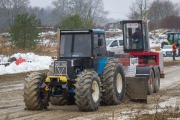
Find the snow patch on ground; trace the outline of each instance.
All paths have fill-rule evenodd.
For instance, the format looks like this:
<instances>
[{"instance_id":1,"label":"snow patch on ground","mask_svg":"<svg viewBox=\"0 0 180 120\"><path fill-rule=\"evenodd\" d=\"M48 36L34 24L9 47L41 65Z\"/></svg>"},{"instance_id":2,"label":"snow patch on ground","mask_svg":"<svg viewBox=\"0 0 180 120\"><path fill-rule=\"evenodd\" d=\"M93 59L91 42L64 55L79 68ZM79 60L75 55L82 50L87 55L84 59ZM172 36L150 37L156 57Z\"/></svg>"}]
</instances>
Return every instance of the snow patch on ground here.
<instances>
[{"instance_id":1,"label":"snow patch on ground","mask_svg":"<svg viewBox=\"0 0 180 120\"><path fill-rule=\"evenodd\" d=\"M0 65L0 75L7 74L11 74L25 72L32 71L41 70L48 69L50 64L51 64L52 60L51 57L47 56L40 56L33 54L35 53L30 53L24 54L18 53L13 55L10 57L15 57L17 59L22 58L26 59L27 62L24 62L19 65L16 65L15 61L13 62L9 65L5 67L4 65ZM2 59L4 60L6 59ZM7 61L3 61L5 62Z\"/></svg>"}]
</instances>

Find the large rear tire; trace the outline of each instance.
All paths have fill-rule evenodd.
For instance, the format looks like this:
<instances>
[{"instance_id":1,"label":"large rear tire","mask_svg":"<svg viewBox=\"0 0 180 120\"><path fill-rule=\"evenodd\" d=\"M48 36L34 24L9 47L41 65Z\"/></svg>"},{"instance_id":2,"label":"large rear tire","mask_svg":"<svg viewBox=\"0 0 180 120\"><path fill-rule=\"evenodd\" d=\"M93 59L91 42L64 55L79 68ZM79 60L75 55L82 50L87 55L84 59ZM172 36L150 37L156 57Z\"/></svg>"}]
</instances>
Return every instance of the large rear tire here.
<instances>
[{"instance_id":1,"label":"large rear tire","mask_svg":"<svg viewBox=\"0 0 180 120\"><path fill-rule=\"evenodd\" d=\"M147 91L147 95L149 95L153 93L154 91L154 73L152 69L150 71L149 78L147 82L147 87L148 85Z\"/></svg>"},{"instance_id":2,"label":"large rear tire","mask_svg":"<svg viewBox=\"0 0 180 120\"><path fill-rule=\"evenodd\" d=\"M126 83L125 76L122 66L118 60L114 59L108 61L103 71L102 85L103 85L102 88L104 92L102 94L102 100L101 104L104 105L114 105L118 104L122 102L125 96Z\"/></svg>"},{"instance_id":3,"label":"large rear tire","mask_svg":"<svg viewBox=\"0 0 180 120\"><path fill-rule=\"evenodd\" d=\"M62 97L50 97L50 102L52 105L56 105L60 106L68 104L67 103L67 99L66 98L61 96ZM54 74L54 60L49 67L49 70L47 74L49 76L53 76Z\"/></svg>"},{"instance_id":4,"label":"large rear tire","mask_svg":"<svg viewBox=\"0 0 180 120\"><path fill-rule=\"evenodd\" d=\"M23 94L25 105L28 108L26 109L33 110L38 110L47 109L48 104L49 100L49 98L48 93L43 90L40 88L43 83L44 79L45 81L46 75L41 73L35 72L34 72L30 74L29 74L26 79L25 77L24 88L24 96Z\"/></svg>"},{"instance_id":5,"label":"large rear tire","mask_svg":"<svg viewBox=\"0 0 180 120\"><path fill-rule=\"evenodd\" d=\"M79 74L76 80L75 87L75 101L77 105L79 110L84 111L95 111L97 110L100 103L101 97L101 90L100 85L101 87L100 79L95 71L88 70L80 73Z\"/></svg>"},{"instance_id":6,"label":"large rear tire","mask_svg":"<svg viewBox=\"0 0 180 120\"><path fill-rule=\"evenodd\" d=\"M158 68L156 67L155 71L156 71L155 75L156 74L154 81L154 93L158 93L160 88L160 73Z\"/></svg>"}]
</instances>

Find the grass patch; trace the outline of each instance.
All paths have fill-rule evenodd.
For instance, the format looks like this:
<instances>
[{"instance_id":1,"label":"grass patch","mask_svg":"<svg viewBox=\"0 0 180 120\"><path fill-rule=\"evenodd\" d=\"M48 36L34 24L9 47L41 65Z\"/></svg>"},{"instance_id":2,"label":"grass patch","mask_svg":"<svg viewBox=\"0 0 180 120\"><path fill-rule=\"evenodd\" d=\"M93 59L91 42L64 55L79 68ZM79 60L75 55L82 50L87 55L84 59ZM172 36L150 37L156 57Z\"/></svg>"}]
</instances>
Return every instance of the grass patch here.
<instances>
[{"instance_id":1,"label":"grass patch","mask_svg":"<svg viewBox=\"0 0 180 120\"><path fill-rule=\"evenodd\" d=\"M40 55L43 56L41 55L50 56L56 56L57 54L57 52L56 47L51 47L39 46L35 49L34 50L24 49L26 50L18 49L14 49L16 48L12 49L14 48L7 46L9 47L5 46L7 47L1 47L0 45L0 54L7 55L12 55L16 53L25 53L32 52L36 54L36 55Z\"/></svg>"},{"instance_id":2,"label":"grass patch","mask_svg":"<svg viewBox=\"0 0 180 120\"><path fill-rule=\"evenodd\" d=\"M180 65L180 61L171 61L167 62L164 62L164 67L175 66Z\"/></svg>"},{"instance_id":3,"label":"grass patch","mask_svg":"<svg viewBox=\"0 0 180 120\"><path fill-rule=\"evenodd\" d=\"M133 120L175 120L180 119L180 114L179 107L175 107L175 108L163 111L158 113L150 114L145 114L138 117Z\"/></svg>"}]
</instances>

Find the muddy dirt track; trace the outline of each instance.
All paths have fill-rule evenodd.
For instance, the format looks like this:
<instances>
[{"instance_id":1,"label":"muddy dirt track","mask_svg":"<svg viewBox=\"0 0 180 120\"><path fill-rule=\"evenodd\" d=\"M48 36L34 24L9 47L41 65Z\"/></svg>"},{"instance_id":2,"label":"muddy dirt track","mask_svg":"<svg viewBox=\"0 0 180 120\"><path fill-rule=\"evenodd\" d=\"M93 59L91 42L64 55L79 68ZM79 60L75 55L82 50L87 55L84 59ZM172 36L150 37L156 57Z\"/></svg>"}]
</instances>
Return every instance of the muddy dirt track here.
<instances>
[{"instance_id":1,"label":"muddy dirt track","mask_svg":"<svg viewBox=\"0 0 180 120\"><path fill-rule=\"evenodd\" d=\"M112 119L112 113L114 113L114 118L119 119L127 119L127 117L129 117L137 115L141 112L146 113L151 113L154 111L155 107L157 104L157 99L159 99L159 104L161 104L161 107L159 107L159 109L169 103L167 101L171 98L175 98L176 100L176 104L178 103L180 106L180 64L179 66L180 61L176 61L178 64L178 66L171 66L165 67L165 73L166 75L164 79L161 79L161 88L159 93L148 96L148 102L146 105L145 103L133 102L127 101L119 105L111 106L100 106L98 111L94 112L81 112L78 110L76 105L67 106L69 105L61 106L55 106L49 105L48 110L38 111L33 111L25 110L25 106L23 100L23 83L25 76L26 78L27 73L18 74L10 75L4 75L0 76L0 120L10 120L8 119L17 120L26 120L28 119L33 120L37 120L41 119L46 120L64 120L68 119L75 120L98 120L103 119L108 120Z\"/></svg>"}]
</instances>

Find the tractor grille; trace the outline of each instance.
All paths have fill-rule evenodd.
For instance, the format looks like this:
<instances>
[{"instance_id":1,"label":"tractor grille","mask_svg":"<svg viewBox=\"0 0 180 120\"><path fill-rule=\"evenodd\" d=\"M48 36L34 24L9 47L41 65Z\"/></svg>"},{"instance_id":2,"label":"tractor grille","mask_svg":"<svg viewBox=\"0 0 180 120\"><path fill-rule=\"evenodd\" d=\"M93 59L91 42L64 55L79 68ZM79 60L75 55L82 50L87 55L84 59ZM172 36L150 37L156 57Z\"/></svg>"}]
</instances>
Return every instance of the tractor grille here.
<instances>
[{"instance_id":1,"label":"tractor grille","mask_svg":"<svg viewBox=\"0 0 180 120\"><path fill-rule=\"evenodd\" d=\"M55 61L54 74L55 75L61 76L62 75L67 75L67 61Z\"/></svg>"}]
</instances>

